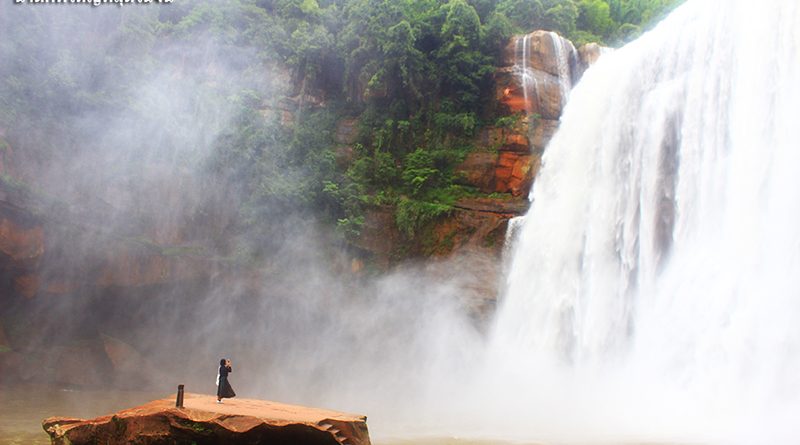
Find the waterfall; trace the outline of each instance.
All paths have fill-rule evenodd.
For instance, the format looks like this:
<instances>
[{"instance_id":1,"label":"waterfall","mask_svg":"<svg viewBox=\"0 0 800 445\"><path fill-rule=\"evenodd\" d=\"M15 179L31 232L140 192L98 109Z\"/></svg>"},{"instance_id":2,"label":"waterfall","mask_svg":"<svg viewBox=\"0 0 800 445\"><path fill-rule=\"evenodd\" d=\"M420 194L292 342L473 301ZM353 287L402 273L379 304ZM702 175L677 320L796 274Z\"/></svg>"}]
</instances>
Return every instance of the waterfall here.
<instances>
[{"instance_id":1,"label":"waterfall","mask_svg":"<svg viewBox=\"0 0 800 445\"><path fill-rule=\"evenodd\" d=\"M505 237L504 244L506 248L510 248L516 240L520 230L523 225L525 218L524 216L517 216L509 219ZM504 250L504 255L508 255L511 253Z\"/></svg>"},{"instance_id":2,"label":"waterfall","mask_svg":"<svg viewBox=\"0 0 800 445\"><path fill-rule=\"evenodd\" d=\"M497 367L515 366L542 391L532 397L544 399L553 378L562 386L551 397L564 399L584 388L609 396L596 404L613 412L612 401L629 405L622 423L635 423L638 414L655 428L678 418L696 422L697 431L723 430L775 435L797 441L791 414L800 406L800 173L800 147L796 133L800 102L800 6L792 0L771 0L757 4L740 0L689 0L649 33L616 52L604 55L573 89L558 131L545 151L542 169L531 192L532 206L518 236L490 346ZM575 395L572 406L576 408L587 399Z\"/></svg>"},{"instance_id":3,"label":"waterfall","mask_svg":"<svg viewBox=\"0 0 800 445\"><path fill-rule=\"evenodd\" d=\"M574 55L576 51L574 47L572 47L572 43L562 38L553 32L548 32L554 48L557 64L557 73L560 91L561 103L560 105L562 109L566 104L569 92L572 88L572 74L570 66L570 54Z\"/></svg>"},{"instance_id":4,"label":"waterfall","mask_svg":"<svg viewBox=\"0 0 800 445\"><path fill-rule=\"evenodd\" d=\"M517 38L515 56L514 72L518 78L523 91L524 105L526 114L532 114L531 97L531 93L535 98L536 90L535 79L529 67L530 41L530 34L527 34L520 38Z\"/></svg>"},{"instance_id":5,"label":"waterfall","mask_svg":"<svg viewBox=\"0 0 800 445\"><path fill-rule=\"evenodd\" d=\"M515 49L514 71L522 91L525 111L529 118L537 111L541 109L540 82L557 82L560 93L560 109L564 107L568 94L572 87L573 71L571 67L577 63L574 59L576 55L576 51L571 42L561 37L557 33L549 31L536 31L516 38ZM553 55L555 66L546 68L541 66L532 66L531 59L541 57L532 50L532 43L534 36L540 40L545 35L552 46ZM537 42L537 45L543 45L543 42ZM536 50L543 51L542 47Z\"/></svg>"}]
</instances>

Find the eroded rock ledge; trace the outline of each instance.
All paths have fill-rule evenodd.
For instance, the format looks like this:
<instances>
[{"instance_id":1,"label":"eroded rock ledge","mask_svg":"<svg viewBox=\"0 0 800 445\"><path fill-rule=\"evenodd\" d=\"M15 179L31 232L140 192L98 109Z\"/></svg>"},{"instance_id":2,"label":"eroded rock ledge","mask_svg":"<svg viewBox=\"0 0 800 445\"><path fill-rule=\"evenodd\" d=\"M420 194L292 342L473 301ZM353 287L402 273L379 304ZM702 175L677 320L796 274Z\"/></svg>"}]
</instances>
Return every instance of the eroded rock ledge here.
<instances>
[{"instance_id":1,"label":"eroded rock ledge","mask_svg":"<svg viewBox=\"0 0 800 445\"><path fill-rule=\"evenodd\" d=\"M183 408L176 408L174 399L170 398L153 401L144 405L90 420L56 417L44 419L43 426L55 445L105 444L109 445L136 444L140 445L183 444L296 444L319 445L370 445L365 416L348 414L332 411L250 399L230 399L221 404L217 404L213 395L186 394Z\"/></svg>"}]
</instances>

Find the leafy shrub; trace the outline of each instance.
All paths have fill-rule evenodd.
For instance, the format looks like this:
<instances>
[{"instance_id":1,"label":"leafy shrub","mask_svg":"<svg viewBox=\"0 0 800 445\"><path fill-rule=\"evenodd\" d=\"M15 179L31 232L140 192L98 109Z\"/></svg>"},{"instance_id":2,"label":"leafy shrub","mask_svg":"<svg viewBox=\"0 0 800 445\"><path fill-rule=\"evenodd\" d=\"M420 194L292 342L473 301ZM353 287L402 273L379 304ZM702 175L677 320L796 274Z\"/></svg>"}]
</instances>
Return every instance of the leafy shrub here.
<instances>
[{"instance_id":1,"label":"leafy shrub","mask_svg":"<svg viewBox=\"0 0 800 445\"><path fill-rule=\"evenodd\" d=\"M419 148L405 157L405 167L401 175L404 185L410 192L412 196L418 196L426 190L434 187L438 185L442 178L442 173L434 166L434 158L431 153L421 148Z\"/></svg>"},{"instance_id":2,"label":"leafy shrub","mask_svg":"<svg viewBox=\"0 0 800 445\"><path fill-rule=\"evenodd\" d=\"M449 205L434 203L406 198L401 198L398 203L395 217L395 221L400 231L410 238L413 238L421 228L441 217L450 214L453 208Z\"/></svg>"}]
</instances>

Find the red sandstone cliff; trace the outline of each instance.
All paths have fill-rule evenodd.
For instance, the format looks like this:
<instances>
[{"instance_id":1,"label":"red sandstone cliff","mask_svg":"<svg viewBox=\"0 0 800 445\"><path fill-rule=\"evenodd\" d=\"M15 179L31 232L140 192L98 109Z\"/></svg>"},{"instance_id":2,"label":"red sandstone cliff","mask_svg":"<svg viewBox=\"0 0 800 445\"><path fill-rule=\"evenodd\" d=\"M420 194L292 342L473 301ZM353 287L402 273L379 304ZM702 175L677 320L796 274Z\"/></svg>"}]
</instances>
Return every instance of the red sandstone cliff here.
<instances>
[{"instance_id":1,"label":"red sandstone cliff","mask_svg":"<svg viewBox=\"0 0 800 445\"><path fill-rule=\"evenodd\" d=\"M427 235L427 246L412 246L426 255L447 256L464 253L471 258L475 253L497 258L501 251L509 218L524 214L528 207L527 197L541 164L544 149L556 131L569 91L588 67L599 57L600 47L595 44L586 45L578 50L567 40L552 32L535 31L527 35L514 37L504 50L501 66L495 71L495 102L489 106L497 118L497 124L484 127L475 141L476 147L456 169L461 183L474 187L489 197L465 199L458 203L448 217L443 217ZM371 253L380 264L389 264L403 243L402 236L394 226L392 208L374 208L368 215L357 246ZM354 143L347 136L353 134L354 122L342 122L337 133L343 156L348 152L347 145ZM488 281L492 281L498 270L484 271ZM523 83L523 72L528 80Z\"/></svg>"}]
</instances>

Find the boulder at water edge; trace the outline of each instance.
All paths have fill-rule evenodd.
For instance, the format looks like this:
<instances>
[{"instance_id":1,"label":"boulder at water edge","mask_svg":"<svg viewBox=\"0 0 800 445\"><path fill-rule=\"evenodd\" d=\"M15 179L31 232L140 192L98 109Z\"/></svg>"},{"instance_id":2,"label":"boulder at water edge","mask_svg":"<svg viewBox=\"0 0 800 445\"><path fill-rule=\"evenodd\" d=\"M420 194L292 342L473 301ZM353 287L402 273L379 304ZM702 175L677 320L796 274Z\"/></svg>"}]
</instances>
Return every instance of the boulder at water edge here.
<instances>
[{"instance_id":1,"label":"boulder at water edge","mask_svg":"<svg viewBox=\"0 0 800 445\"><path fill-rule=\"evenodd\" d=\"M141 445L194 444L288 444L323 445L370 445L366 417L315 408L304 407L250 399L227 399L221 404L217 404L214 395L185 394L184 408L176 408L174 397L153 401L144 405L90 420L55 417L43 420L43 427L50 436L54 445L77 445L102 443L108 445L137 444Z\"/></svg>"}]
</instances>

